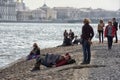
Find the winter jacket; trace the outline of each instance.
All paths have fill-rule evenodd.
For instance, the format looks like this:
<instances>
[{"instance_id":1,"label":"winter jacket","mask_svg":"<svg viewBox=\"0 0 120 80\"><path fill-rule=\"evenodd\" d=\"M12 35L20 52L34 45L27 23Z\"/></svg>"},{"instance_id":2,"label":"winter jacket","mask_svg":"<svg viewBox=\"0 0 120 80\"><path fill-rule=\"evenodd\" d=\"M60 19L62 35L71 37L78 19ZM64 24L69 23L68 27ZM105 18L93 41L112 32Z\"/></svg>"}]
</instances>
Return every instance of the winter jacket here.
<instances>
[{"instance_id":1,"label":"winter jacket","mask_svg":"<svg viewBox=\"0 0 120 80\"><path fill-rule=\"evenodd\" d=\"M81 38L84 40L88 40L93 38L94 34L93 28L88 24L85 24L82 28L82 33Z\"/></svg>"},{"instance_id":2,"label":"winter jacket","mask_svg":"<svg viewBox=\"0 0 120 80\"><path fill-rule=\"evenodd\" d=\"M108 35L108 29L109 25L107 26L106 26L104 34L105 37L109 36ZM115 35L116 29L113 25L112 27L112 34L111 34L113 38Z\"/></svg>"}]
</instances>

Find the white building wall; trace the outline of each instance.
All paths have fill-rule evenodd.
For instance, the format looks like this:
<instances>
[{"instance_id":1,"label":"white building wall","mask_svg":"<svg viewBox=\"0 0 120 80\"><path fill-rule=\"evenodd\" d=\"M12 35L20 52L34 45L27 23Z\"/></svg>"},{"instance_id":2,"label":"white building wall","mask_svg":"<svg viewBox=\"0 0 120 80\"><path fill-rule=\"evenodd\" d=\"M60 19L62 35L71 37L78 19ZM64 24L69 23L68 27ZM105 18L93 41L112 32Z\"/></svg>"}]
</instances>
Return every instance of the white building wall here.
<instances>
[{"instance_id":1,"label":"white building wall","mask_svg":"<svg viewBox=\"0 0 120 80\"><path fill-rule=\"evenodd\" d=\"M9 0L6 2L3 1L5 0L0 0L1 4L0 2L0 14L1 16L0 21L16 21L16 3L15 2L11 2L14 0Z\"/></svg>"}]
</instances>

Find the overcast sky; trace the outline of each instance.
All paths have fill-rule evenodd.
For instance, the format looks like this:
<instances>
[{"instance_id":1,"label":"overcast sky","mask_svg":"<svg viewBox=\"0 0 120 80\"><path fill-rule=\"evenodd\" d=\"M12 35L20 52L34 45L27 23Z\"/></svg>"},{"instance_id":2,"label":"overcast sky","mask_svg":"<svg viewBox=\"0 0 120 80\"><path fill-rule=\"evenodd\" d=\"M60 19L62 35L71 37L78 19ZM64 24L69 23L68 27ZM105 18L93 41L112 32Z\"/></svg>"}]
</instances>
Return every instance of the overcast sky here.
<instances>
[{"instance_id":1,"label":"overcast sky","mask_svg":"<svg viewBox=\"0 0 120 80\"><path fill-rule=\"evenodd\" d=\"M118 10L120 7L120 0L47 0L45 1L48 6L52 8L53 7L72 7L81 8L85 8L90 7L95 9L96 8L102 8L108 10ZM34 9L40 7L44 4L44 0L24 0L24 1L26 5L27 6L31 9Z\"/></svg>"}]
</instances>

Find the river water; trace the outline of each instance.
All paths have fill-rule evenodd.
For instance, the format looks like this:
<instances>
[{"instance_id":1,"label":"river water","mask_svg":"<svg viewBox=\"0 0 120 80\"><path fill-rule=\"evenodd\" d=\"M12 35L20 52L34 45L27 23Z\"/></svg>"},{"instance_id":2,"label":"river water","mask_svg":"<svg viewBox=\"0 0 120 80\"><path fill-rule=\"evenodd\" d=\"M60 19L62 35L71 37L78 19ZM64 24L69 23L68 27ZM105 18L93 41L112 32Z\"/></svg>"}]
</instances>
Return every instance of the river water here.
<instances>
[{"instance_id":1,"label":"river water","mask_svg":"<svg viewBox=\"0 0 120 80\"><path fill-rule=\"evenodd\" d=\"M15 61L20 58L25 56L29 54L29 53L32 48L32 45L35 41L39 45L41 49L50 47L54 47L62 44L63 40L63 33L65 29L68 31L71 29L75 34L76 35L80 36L81 32L81 29L83 24L78 24L62 23L0 23L0 68L9 64ZM95 34L97 33L97 24L91 24L93 27ZM93 40L93 41L97 41L98 39L94 37ZM120 40L120 31L118 31L119 38Z\"/></svg>"}]
</instances>

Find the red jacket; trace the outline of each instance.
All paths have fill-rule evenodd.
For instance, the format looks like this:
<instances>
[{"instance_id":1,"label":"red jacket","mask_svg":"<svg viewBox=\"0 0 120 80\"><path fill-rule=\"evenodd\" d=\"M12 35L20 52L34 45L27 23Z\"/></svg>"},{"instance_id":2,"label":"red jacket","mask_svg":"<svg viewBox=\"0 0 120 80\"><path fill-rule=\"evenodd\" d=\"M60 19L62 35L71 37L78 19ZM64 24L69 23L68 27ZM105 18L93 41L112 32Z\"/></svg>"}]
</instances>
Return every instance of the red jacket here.
<instances>
[{"instance_id":1,"label":"red jacket","mask_svg":"<svg viewBox=\"0 0 120 80\"><path fill-rule=\"evenodd\" d=\"M116 30L114 26L112 26L112 37L116 36L115 35ZM108 31L108 26L106 26L104 36L107 37Z\"/></svg>"},{"instance_id":2,"label":"red jacket","mask_svg":"<svg viewBox=\"0 0 120 80\"><path fill-rule=\"evenodd\" d=\"M56 65L54 66L58 67L66 64L68 60L67 60L64 58L60 60L56 63Z\"/></svg>"}]
</instances>

